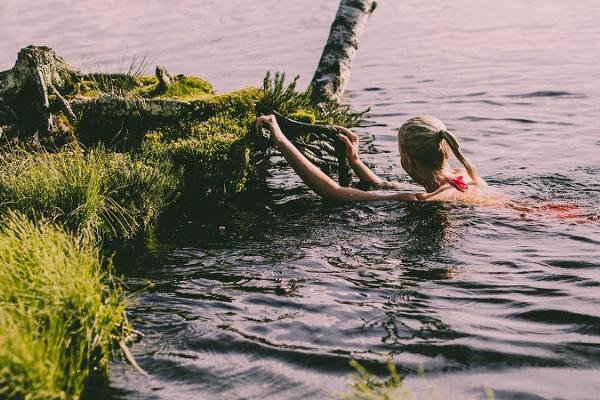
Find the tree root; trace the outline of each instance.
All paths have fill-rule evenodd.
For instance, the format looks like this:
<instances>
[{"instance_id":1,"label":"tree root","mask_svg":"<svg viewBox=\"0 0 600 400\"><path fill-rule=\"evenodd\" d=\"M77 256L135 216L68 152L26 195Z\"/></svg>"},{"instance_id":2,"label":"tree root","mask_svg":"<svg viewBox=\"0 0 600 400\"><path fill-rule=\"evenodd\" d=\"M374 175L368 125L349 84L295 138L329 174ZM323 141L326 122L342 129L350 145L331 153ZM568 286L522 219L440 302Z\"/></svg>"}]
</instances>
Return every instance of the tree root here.
<instances>
[{"instance_id":1,"label":"tree root","mask_svg":"<svg viewBox=\"0 0 600 400\"><path fill-rule=\"evenodd\" d=\"M49 83L49 88L51 93L56 96L61 109L70 122L75 122L76 118L77 118L71 107L69 103L60 93L53 84Z\"/></svg>"},{"instance_id":2,"label":"tree root","mask_svg":"<svg viewBox=\"0 0 600 400\"><path fill-rule=\"evenodd\" d=\"M150 377L150 376L145 370L141 368L133 356L125 342L121 339L118 343L121 350L124 356L130 365L140 373L146 377Z\"/></svg>"}]
</instances>

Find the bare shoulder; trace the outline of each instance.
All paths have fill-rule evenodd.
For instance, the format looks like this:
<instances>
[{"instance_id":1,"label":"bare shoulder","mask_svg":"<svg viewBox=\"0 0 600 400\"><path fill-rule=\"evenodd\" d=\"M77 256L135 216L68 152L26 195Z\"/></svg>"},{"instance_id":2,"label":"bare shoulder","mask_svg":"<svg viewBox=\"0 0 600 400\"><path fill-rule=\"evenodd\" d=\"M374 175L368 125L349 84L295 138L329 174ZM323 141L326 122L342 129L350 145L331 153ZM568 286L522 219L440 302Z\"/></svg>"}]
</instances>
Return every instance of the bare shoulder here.
<instances>
[{"instance_id":1,"label":"bare shoulder","mask_svg":"<svg viewBox=\"0 0 600 400\"><path fill-rule=\"evenodd\" d=\"M469 189L465 192L455 191L454 201L462 202L463 203L484 206L497 206L505 203L510 199L504 193L497 189L489 186L483 179L481 185L480 183L469 185Z\"/></svg>"},{"instance_id":2,"label":"bare shoulder","mask_svg":"<svg viewBox=\"0 0 600 400\"><path fill-rule=\"evenodd\" d=\"M396 181L391 181L381 180L381 181L374 185L373 185L375 189L380 190L389 190L404 191L408 190L412 191L415 190L415 186L407 183L404 183Z\"/></svg>"},{"instance_id":3,"label":"bare shoulder","mask_svg":"<svg viewBox=\"0 0 600 400\"><path fill-rule=\"evenodd\" d=\"M489 186L483 179L479 183L469 182L467 190L463 192L448 184L444 185L432 193L427 196L427 201L453 202L458 203L486 206L496 205L507 202L508 198L505 194L498 190Z\"/></svg>"}]
</instances>

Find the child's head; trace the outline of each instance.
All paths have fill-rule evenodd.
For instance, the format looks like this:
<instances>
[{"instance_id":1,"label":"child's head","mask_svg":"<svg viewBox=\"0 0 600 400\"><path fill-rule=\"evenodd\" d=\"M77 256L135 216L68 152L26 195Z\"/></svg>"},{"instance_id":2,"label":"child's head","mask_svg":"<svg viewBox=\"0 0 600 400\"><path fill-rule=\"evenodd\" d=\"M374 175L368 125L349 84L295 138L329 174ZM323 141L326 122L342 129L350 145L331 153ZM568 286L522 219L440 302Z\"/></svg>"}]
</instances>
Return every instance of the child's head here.
<instances>
[{"instance_id":1,"label":"child's head","mask_svg":"<svg viewBox=\"0 0 600 400\"><path fill-rule=\"evenodd\" d=\"M435 180L440 181L448 163L448 158L451 151L464 166L472 180L477 180L477 173L473 164L464 156L454 135L447 131L443 122L432 116L419 116L410 119L402 125L398 133L398 142L401 159L401 164L404 170L419 183L423 184L423 176L430 174Z\"/></svg>"}]
</instances>

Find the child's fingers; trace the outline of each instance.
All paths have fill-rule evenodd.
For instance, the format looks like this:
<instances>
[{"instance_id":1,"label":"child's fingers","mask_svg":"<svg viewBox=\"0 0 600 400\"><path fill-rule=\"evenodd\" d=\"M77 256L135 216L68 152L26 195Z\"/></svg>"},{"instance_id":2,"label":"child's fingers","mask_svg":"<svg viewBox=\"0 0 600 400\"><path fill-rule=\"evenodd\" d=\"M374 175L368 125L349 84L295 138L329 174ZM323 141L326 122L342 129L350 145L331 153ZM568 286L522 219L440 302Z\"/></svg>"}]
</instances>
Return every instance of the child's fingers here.
<instances>
[{"instance_id":1,"label":"child's fingers","mask_svg":"<svg viewBox=\"0 0 600 400\"><path fill-rule=\"evenodd\" d=\"M261 126L261 122L260 117L256 119L256 123L255 124L256 128L256 132L260 134L261 132L260 130Z\"/></svg>"},{"instance_id":2,"label":"child's fingers","mask_svg":"<svg viewBox=\"0 0 600 400\"><path fill-rule=\"evenodd\" d=\"M345 135L347 136L352 140L358 140L358 135L357 135L349 129L342 126L336 126L336 128L337 128L347 134Z\"/></svg>"},{"instance_id":3,"label":"child's fingers","mask_svg":"<svg viewBox=\"0 0 600 400\"><path fill-rule=\"evenodd\" d=\"M357 144L359 140L358 135L346 128L341 126L337 126L335 127L342 131L343 131L350 140L351 143L353 144Z\"/></svg>"},{"instance_id":4,"label":"child's fingers","mask_svg":"<svg viewBox=\"0 0 600 400\"><path fill-rule=\"evenodd\" d=\"M337 134L338 139L342 141L346 146L347 147L351 147L352 145L352 144L349 138L346 136L342 134Z\"/></svg>"},{"instance_id":5,"label":"child's fingers","mask_svg":"<svg viewBox=\"0 0 600 400\"><path fill-rule=\"evenodd\" d=\"M348 135L354 134L349 130L349 129L342 126L334 126L339 130L340 130L344 132Z\"/></svg>"},{"instance_id":6,"label":"child's fingers","mask_svg":"<svg viewBox=\"0 0 600 400\"><path fill-rule=\"evenodd\" d=\"M274 124L275 122L275 117L272 115L261 115L256 119L257 128L264 124Z\"/></svg>"}]
</instances>

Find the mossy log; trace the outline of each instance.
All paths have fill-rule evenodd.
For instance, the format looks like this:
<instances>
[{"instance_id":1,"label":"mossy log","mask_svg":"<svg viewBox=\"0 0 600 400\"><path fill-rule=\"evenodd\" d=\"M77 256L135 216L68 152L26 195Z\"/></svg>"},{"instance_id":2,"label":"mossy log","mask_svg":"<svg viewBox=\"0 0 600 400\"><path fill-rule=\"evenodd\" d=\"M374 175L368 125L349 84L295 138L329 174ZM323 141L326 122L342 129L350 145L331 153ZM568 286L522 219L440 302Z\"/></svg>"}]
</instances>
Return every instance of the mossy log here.
<instances>
[{"instance_id":1,"label":"mossy log","mask_svg":"<svg viewBox=\"0 0 600 400\"><path fill-rule=\"evenodd\" d=\"M55 132L57 128L56 119L57 110L73 123L83 112L91 112L95 115L104 116L159 119L188 118L207 118L196 104L186 99L180 99L177 93L170 99L156 97L167 93L174 85L174 80L163 67L157 67L157 82L151 81L153 88L145 93L140 89L144 86L135 77L125 74L84 74L78 69L70 65L50 48L41 46L28 46L19 52L15 66L11 69L0 73L0 127L11 128L21 134L30 135L38 134L42 136Z\"/></svg>"},{"instance_id":2,"label":"mossy log","mask_svg":"<svg viewBox=\"0 0 600 400\"><path fill-rule=\"evenodd\" d=\"M209 83L199 78L180 75L173 76L163 67L157 66L154 78L115 73L85 73L69 64L48 47L30 46L20 50L14 68L0 73L0 134L9 139L27 142L30 138L34 144L55 148L71 141L77 141L89 147L98 143L122 151L141 148L148 132L182 128L182 123L187 125L208 122L220 115L232 117L242 129L234 128L229 124L219 137L230 144L239 142L226 134L234 131L238 139L243 139L243 145L255 150L254 159L268 156L257 137L252 134L251 121L256 115L255 104L267 97L270 89L246 88L230 93L216 94ZM319 136L317 132L324 132L331 128L312 124L299 124L287 118L285 131L294 136L295 142L305 155L326 171L330 171L332 166L337 166L340 184L347 187L352 179L342 143L332 134ZM271 106L271 111L277 108L277 104L296 104L287 112L304 113L314 119L307 95L295 93L295 82L279 94L272 93L277 99ZM162 135L169 141L182 139L181 134ZM341 106L337 116L354 115ZM197 139L191 143L196 146L198 140L213 142L210 138ZM334 116L328 123L342 123ZM237 156L232 159L247 159Z\"/></svg>"}]
</instances>

